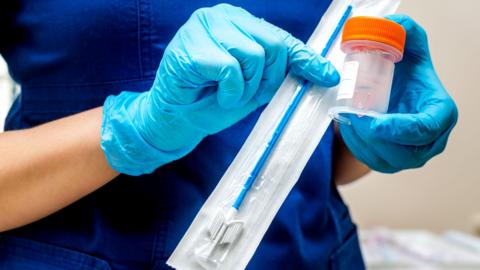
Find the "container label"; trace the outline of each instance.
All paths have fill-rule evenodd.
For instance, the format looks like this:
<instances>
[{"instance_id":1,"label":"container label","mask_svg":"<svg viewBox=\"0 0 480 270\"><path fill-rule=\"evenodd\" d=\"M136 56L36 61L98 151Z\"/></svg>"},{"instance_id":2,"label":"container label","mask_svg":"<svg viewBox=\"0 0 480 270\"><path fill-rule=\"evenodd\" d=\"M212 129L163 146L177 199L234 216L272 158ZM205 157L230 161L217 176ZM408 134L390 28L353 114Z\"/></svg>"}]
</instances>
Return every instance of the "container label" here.
<instances>
[{"instance_id":1,"label":"container label","mask_svg":"<svg viewBox=\"0 0 480 270\"><path fill-rule=\"evenodd\" d=\"M359 66L359 62L357 61L350 61L344 63L343 67L341 80L339 89L338 91L337 100L346 99L351 99L353 96L357 79L358 72Z\"/></svg>"}]
</instances>

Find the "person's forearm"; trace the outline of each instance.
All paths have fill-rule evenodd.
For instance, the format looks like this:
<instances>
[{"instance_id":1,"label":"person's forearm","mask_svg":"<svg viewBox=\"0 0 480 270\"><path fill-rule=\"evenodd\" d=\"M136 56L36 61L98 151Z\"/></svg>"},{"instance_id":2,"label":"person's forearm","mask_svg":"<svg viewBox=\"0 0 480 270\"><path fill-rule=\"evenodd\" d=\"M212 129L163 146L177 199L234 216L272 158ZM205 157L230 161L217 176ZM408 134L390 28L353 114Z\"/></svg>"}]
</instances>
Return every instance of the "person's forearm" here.
<instances>
[{"instance_id":1,"label":"person's forearm","mask_svg":"<svg viewBox=\"0 0 480 270\"><path fill-rule=\"evenodd\" d=\"M370 168L355 158L347 147L344 143L338 130L335 126L336 134L334 146L333 171L333 178L336 185L343 185L351 183L363 176L369 173L371 170Z\"/></svg>"},{"instance_id":2,"label":"person's forearm","mask_svg":"<svg viewBox=\"0 0 480 270\"><path fill-rule=\"evenodd\" d=\"M100 147L100 133L102 117L102 111L100 107L92 110L81 113L33 128L24 130L0 133L0 232L27 224L46 216L70 204L97 189L111 180L118 174L110 168Z\"/></svg>"}]
</instances>

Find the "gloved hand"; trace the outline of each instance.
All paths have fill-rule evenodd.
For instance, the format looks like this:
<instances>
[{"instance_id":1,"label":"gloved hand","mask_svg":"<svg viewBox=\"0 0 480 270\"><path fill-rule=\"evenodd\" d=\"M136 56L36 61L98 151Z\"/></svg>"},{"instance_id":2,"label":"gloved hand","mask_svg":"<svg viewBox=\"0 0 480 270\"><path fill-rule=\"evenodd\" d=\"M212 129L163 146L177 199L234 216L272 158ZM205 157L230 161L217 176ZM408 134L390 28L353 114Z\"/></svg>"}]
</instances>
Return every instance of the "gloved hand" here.
<instances>
[{"instance_id":1,"label":"gloved hand","mask_svg":"<svg viewBox=\"0 0 480 270\"><path fill-rule=\"evenodd\" d=\"M158 167L186 155L207 135L216 133L234 124L270 100L283 80L288 69L295 74L320 85L328 87L336 85L339 80L339 74L331 64L288 33L259 18L253 16L243 9L224 4L209 8L198 9L179 30L164 52L153 86L150 91L144 93L122 92L119 96L109 96L104 105L101 145L108 160L113 169L126 174L135 175L151 172Z\"/></svg>"},{"instance_id":2,"label":"gloved hand","mask_svg":"<svg viewBox=\"0 0 480 270\"><path fill-rule=\"evenodd\" d=\"M456 105L442 85L434 70L429 51L426 32L415 22L406 15L393 15L386 18L401 24L407 32L406 46L403 60L396 65L393 84L388 113L377 118L364 117L348 114L343 115L351 121L351 125L340 124L340 131L344 141L355 157L374 170L386 173L392 173L405 169L421 167L430 159L444 150L449 135L456 123L458 116Z\"/></svg>"}]
</instances>

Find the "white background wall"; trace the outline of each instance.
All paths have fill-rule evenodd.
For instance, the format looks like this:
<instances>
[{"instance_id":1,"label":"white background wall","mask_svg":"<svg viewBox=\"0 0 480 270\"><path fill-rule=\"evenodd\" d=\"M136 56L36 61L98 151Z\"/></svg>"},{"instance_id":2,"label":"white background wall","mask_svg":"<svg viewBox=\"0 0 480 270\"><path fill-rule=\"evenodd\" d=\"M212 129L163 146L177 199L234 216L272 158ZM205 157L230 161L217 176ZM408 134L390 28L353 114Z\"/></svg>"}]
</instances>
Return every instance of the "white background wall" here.
<instances>
[{"instance_id":1,"label":"white background wall","mask_svg":"<svg viewBox=\"0 0 480 270\"><path fill-rule=\"evenodd\" d=\"M408 14L424 26L429 34L430 45L435 66L445 86L456 101L459 108L460 119L444 153L427 164L424 168L392 175L373 173L356 183L342 189L343 197L349 204L357 223L364 228L381 224L397 228L424 228L440 231L450 228L454 228L472 232L476 228L480 233L480 66L480 24L479 20L480 0L403 0L400 12Z\"/></svg>"}]
</instances>

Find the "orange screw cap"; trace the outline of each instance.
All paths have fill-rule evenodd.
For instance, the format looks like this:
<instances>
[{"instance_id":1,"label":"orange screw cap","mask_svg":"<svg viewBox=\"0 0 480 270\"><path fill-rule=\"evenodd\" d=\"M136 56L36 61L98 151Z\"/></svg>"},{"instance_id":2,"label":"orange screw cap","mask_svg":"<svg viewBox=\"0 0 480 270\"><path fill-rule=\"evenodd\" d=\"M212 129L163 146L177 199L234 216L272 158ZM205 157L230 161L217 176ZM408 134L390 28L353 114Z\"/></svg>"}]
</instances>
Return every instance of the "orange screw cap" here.
<instances>
[{"instance_id":1,"label":"orange screw cap","mask_svg":"<svg viewBox=\"0 0 480 270\"><path fill-rule=\"evenodd\" d=\"M350 18L345 24L342 36L342 43L347 41L356 40L368 40L383 43L391 46L398 50L403 54L406 38L406 30L399 24L390 20L376 17L359 16Z\"/></svg>"}]
</instances>

